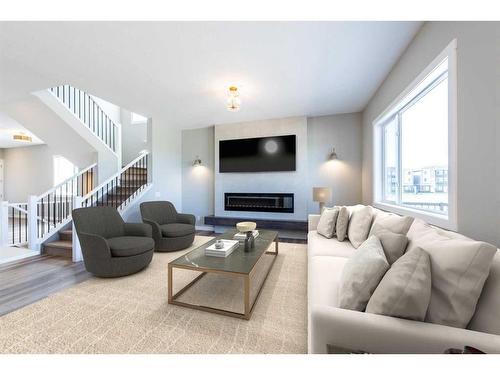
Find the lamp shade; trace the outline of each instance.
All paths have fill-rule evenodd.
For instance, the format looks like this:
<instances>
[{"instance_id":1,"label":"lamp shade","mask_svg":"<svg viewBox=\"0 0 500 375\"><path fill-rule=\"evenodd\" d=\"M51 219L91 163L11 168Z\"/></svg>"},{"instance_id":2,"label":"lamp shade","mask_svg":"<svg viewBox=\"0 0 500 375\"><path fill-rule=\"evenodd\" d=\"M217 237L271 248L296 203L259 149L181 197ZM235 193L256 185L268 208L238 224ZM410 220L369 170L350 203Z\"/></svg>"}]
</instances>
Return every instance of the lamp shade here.
<instances>
[{"instance_id":1,"label":"lamp shade","mask_svg":"<svg viewBox=\"0 0 500 375\"><path fill-rule=\"evenodd\" d=\"M324 203L330 201L332 196L331 188L327 187L313 187L313 201L316 202L320 202Z\"/></svg>"}]
</instances>

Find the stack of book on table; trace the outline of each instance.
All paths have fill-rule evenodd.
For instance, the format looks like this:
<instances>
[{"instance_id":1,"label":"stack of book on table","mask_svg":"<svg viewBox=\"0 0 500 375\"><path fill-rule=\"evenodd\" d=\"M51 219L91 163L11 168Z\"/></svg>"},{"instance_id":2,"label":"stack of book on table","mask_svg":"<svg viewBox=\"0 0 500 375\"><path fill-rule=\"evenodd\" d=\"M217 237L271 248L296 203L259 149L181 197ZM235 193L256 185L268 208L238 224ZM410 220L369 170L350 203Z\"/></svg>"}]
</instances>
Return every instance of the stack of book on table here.
<instances>
[{"instance_id":1,"label":"stack of book on table","mask_svg":"<svg viewBox=\"0 0 500 375\"><path fill-rule=\"evenodd\" d=\"M238 241L243 242L245 241L247 235L246 232L238 232L240 233L236 233L233 238ZM257 230L253 230L252 233L253 238L255 239L259 235L259 231Z\"/></svg>"},{"instance_id":2,"label":"stack of book on table","mask_svg":"<svg viewBox=\"0 0 500 375\"><path fill-rule=\"evenodd\" d=\"M222 244L223 242L224 247L220 249L215 248L215 243L211 245L205 249L205 255L209 256L222 257L226 257L230 255L239 245L239 241L235 240L230 240L222 239Z\"/></svg>"}]
</instances>

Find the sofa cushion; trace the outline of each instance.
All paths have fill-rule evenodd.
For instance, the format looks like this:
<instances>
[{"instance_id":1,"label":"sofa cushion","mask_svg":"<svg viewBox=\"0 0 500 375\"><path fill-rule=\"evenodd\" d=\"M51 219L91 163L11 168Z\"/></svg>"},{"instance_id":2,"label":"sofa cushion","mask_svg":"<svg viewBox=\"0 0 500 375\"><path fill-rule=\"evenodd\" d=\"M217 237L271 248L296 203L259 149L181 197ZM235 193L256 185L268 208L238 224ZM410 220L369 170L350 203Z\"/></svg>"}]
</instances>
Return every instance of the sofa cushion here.
<instances>
[{"instance_id":1,"label":"sofa cushion","mask_svg":"<svg viewBox=\"0 0 500 375\"><path fill-rule=\"evenodd\" d=\"M402 216L395 214L376 209L372 226L369 235L374 234L374 231L380 229L387 229L393 232L406 235L408 232L415 218L408 216Z\"/></svg>"},{"instance_id":2,"label":"sofa cushion","mask_svg":"<svg viewBox=\"0 0 500 375\"><path fill-rule=\"evenodd\" d=\"M431 295L431 278L430 259L428 254L420 248L415 248L398 259L386 273L375 290L366 307L366 312L390 316L407 319L423 321L425 318Z\"/></svg>"},{"instance_id":3,"label":"sofa cushion","mask_svg":"<svg viewBox=\"0 0 500 375\"><path fill-rule=\"evenodd\" d=\"M344 241L347 235L348 226L349 222L349 212L347 208L345 207L341 207L338 216L336 226L336 231L337 239L340 241Z\"/></svg>"},{"instance_id":4,"label":"sofa cushion","mask_svg":"<svg viewBox=\"0 0 500 375\"><path fill-rule=\"evenodd\" d=\"M349 240L356 249L367 239L371 227L372 219L372 206L363 206L363 207L353 211L351 215L349 220L348 231L348 236Z\"/></svg>"},{"instance_id":5,"label":"sofa cushion","mask_svg":"<svg viewBox=\"0 0 500 375\"><path fill-rule=\"evenodd\" d=\"M352 310L360 311L364 311L371 296L382 278L390 266L387 261L380 242L376 236L370 236L347 261L342 272L339 287L339 307Z\"/></svg>"},{"instance_id":6,"label":"sofa cushion","mask_svg":"<svg viewBox=\"0 0 500 375\"><path fill-rule=\"evenodd\" d=\"M332 238L335 232L336 223L339 211L339 208L333 207L335 208L327 208L322 211L317 227L317 233L327 238Z\"/></svg>"},{"instance_id":7,"label":"sofa cushion","mask_svg":"<svg viewBox=\"0 0 500 375\"><path fill-rule=\"evenodd\" d=\"M476 310L468 328L477 331L485 332L493 334L500 335L500 292L500 252L498 249L493 259L492 265L490 269L489 275L484 285L481 295L477 304Z\"/></svg>"},{"instance_id":8,"label":"sofa cushion","mask_svg":"<svg viewBox=\"0 0 500 375\"><path fill-rule=\"evenodd\" d=\"M432 281L432 289L431 298L426 318L428 322L462 328L467 326L473 315L485 281L488 276L492 260L497 250L494 246L483 242L475 241L455 233L435 228L419 219L415 219L408 234L409 242L407 252L419 246L430 254Z\"/></svg>"},{"instance_id":9,"label":"sofa cushion","mask_svg":"<svg viewBox=\"0 0 500 375\"><path fill-rule=\"evenodd\" d=\"M407 246L408 240L407 236L402 234L395 233L383 228L379 227L374 230L372 234L378 237L381 242L385 254L389 264L393 264L397 260L404 254Z\"/></svg>"},{"instance_id":10,"label":"sofa cushion","mask_svg":"<svg viewBox=\"0 0 500 375\"><path fill-rule=\"evenodd\" d=\"M146 237L125 236L121 237L117 237L111 238L106 240L110 249L112 256L117 257L127 257L142 254L153 249L154 247L154 242L152 238Z\"/></svg>"},{"instance_id":11,"label":"sofa cushion","mask_svg":"<svg viewBox=\"0 0 500 375\"><path fill-rule=\"evenodd\" d=\"M341 242L334 238L328 239L322 236L315 231L310 231L308 234L308 244L307 248L309 258L315 256L331 256L342 257L347 258L354 254L355 250L351 243L347 241Z\"/></svg>"},{"instance_id":12,"label":"sofa cushion","mask_svg":"<svg viewBox=\"0 0 500 375\"><path fill-rule=\"evenodd\" d=\"M168 224L160 225L161 230L164 237L180 237L188 235L195 233L195 226L189 224L175 223L171 223L173 224Z\"/></svg>"},{"instance_id":13,"label":"sofa cushion","mask_svg":"<svg viewBox=\"0 0 500 375\"><path fill-rule=\"evenodd\" d=\"M308 294L309 305L325 305L334 307L338 307L338 290L340 277L343 268L347 260L346 258L330 256L315 256L309 260L309 271L308 275L309 279Z\"/></svg>"}]
</instances>

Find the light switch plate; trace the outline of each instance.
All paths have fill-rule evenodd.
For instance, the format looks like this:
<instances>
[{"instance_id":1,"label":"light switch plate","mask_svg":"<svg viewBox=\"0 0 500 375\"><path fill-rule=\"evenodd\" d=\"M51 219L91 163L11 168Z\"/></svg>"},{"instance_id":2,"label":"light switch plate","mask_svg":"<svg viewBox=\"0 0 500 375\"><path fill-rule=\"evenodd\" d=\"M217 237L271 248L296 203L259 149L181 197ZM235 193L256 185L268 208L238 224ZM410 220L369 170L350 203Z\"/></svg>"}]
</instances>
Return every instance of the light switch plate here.
<instances>
[{"instance_id":1,"label":"light switch plate","mask_svg":"<svg viewBox=\"0 0 500 375\"><path fill-rule=\"evenodd\" d=\"M155 197L158 198L162 195L161 194L158 190L156 193L155 191Z\"/></svg>"}]
</instances>

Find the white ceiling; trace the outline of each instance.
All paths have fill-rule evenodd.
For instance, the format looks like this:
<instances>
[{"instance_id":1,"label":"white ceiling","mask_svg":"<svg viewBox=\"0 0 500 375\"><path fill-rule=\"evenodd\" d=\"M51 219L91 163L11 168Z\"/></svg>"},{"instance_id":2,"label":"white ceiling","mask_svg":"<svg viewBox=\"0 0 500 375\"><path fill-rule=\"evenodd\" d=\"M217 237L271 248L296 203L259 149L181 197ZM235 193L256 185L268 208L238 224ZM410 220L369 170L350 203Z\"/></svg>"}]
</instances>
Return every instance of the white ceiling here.
<instances>
[{"instance_id":1,"label":"white ceiling","mask_svg":"<svg viewBox=\"0 0 500 375\"><path fill-rule=\"evenodd\" d=\"M421 26L422 22L0 22L0 102L14 100L30 92L64 83L71 84L132 111L160 119L170 126L187 128L207 126L216 123L227 123L303 115L310 116L361 111ZM242 110L233 114L225 109L226 88L231 84L240 85Z\"/></svg>"},{"instance_id":2,"label":"white ceiling","mask_svg":"<svg viewBox=\"0 0 500 375\"><path fill-rule=\"evenodd\" d=\"M43 141L41 140L32 133L6 114L0 111L0 149L6 148L23 147L36 145L43 144ZM32 137L32 142L18 141L13 140L13 135L21 133Z\"/></svg>"}]
</instances>

